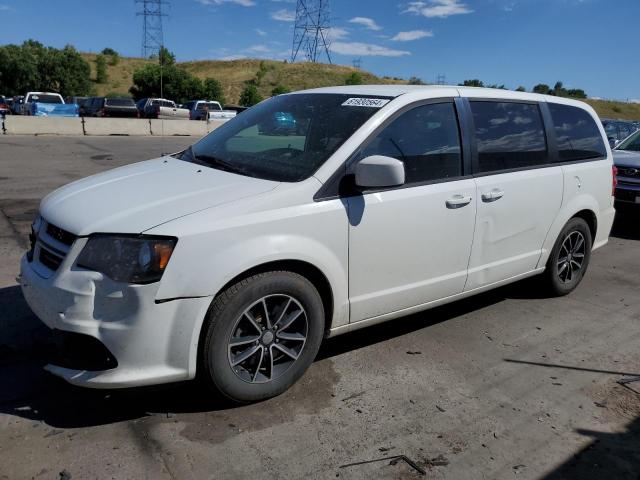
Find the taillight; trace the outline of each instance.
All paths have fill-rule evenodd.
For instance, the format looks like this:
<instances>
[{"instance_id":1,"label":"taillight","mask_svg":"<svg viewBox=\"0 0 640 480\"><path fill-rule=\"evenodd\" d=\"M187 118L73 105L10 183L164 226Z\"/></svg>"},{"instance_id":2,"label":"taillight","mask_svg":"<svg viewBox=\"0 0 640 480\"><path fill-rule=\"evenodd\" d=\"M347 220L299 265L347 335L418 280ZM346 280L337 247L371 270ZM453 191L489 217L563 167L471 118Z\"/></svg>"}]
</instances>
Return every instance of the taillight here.
<instances>
[{"instance_id":1,"label":"taillight","mask_svg":"<svg viewBox=\"0 0 640 480\"><path fill-rule=\"evenodd\" d=\"M612 196L615 196L615 193L618 182L617 177L618 173L618 169L614 164L612 167Z\"/></svg>"}]
</instances>

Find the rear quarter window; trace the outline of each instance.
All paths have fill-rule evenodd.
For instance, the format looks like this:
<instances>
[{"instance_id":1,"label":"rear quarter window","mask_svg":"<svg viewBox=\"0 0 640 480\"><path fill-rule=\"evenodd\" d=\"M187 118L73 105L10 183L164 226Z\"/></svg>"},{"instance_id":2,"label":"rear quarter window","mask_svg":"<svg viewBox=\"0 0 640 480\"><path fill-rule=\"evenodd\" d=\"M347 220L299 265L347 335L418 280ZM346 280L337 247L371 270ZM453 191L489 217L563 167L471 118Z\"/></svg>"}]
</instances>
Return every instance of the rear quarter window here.
<instances>
[{"instance_id":1,"label":"rear quarter window","mask_svg":"<svg viewBox=\"0 0 640 480\"><path fill-rule=\"evenodd\" d=\"M585 110L573 106L550 103L548 105L554 125L557 141L560 162L606 158L607 152L602 135L593 117Z\"/></svg>"}]
</instances>

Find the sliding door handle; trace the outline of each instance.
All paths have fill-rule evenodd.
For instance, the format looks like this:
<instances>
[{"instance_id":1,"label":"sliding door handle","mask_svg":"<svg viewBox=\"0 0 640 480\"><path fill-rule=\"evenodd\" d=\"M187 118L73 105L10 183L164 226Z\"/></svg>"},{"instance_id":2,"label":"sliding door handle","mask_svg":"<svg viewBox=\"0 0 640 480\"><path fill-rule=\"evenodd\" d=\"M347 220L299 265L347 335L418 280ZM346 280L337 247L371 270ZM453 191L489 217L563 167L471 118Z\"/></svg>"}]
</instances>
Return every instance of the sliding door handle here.
<instances>
[{"instance_id":1,"label":"sliding door handle","mask_svg":"<svg viewBox=\"0 0 640 480\"><path fill-rule=\"evenodd\" d=\"M455 209L463 207L469 204L472 200L472 196L464 196L458 194L446 200L446 204L447 208L451 209Z\"/></svg>"},{"instance_id":2,"label":"sliding door handle","mask_svg":"<svg viewBox=\"0 0 640 480\"><path fill-rule=\"evenodd\" d=\"M504 191L503 191L499 189L494 189L489 192L484 193L481 195L483 202L487 203L496 201L500 199L504 196Z\"/></svg>"}]
</instances>

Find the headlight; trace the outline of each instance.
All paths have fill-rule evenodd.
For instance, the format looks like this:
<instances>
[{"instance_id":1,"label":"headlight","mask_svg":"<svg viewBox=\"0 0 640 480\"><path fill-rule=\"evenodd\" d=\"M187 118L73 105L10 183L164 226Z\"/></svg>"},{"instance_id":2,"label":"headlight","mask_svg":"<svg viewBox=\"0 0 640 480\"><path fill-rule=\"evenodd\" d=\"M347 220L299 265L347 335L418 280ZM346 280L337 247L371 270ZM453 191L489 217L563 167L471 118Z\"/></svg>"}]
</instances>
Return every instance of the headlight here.
<instances>
[{"instance_id":1,"label":"headlight","mask_svg":"<svg viewBox=\"0 0 640 480\"><path fill-rule=\"evenodd\" d=\"M177 238L165 237L104 235L103 234L91 236L82 251L76 263L78 267L100 272L115 281L140 284L152 283L160 280L167 265L177 242Z\"/></svg>"}]
</instances>

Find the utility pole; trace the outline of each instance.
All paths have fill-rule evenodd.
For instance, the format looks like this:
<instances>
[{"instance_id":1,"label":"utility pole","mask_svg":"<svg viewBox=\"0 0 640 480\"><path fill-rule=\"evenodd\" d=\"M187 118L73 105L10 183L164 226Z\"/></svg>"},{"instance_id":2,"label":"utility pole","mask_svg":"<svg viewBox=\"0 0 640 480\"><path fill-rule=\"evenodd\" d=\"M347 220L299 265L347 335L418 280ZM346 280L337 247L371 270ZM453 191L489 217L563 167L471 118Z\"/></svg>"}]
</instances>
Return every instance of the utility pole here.
<instances>
[{"instance_id":1,"label":"utility pole","mask_svg":"<svg viewBox=\"0 0 640 480\"><path fill-rule=\"evenodd\" d=\"M320 55L324 52L329 63L332 64L330 53L330 43L328 36L330 25L330 13L329 0L297 0L295 24L291 58L291 62L295 62L299 55L304 57L311 62L317 62Z\"/></svg>"}]
</instances>

